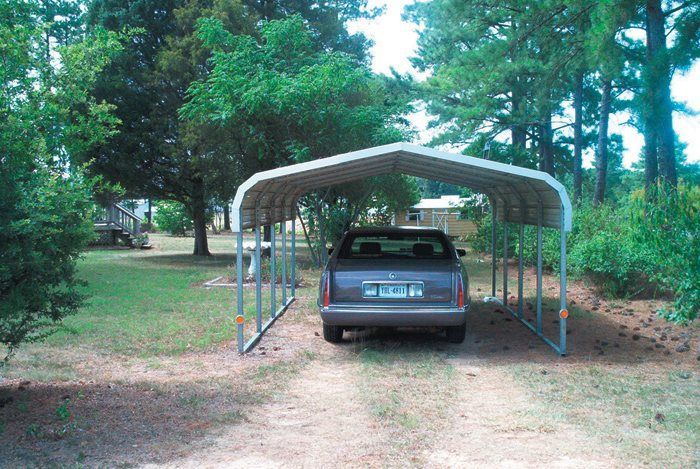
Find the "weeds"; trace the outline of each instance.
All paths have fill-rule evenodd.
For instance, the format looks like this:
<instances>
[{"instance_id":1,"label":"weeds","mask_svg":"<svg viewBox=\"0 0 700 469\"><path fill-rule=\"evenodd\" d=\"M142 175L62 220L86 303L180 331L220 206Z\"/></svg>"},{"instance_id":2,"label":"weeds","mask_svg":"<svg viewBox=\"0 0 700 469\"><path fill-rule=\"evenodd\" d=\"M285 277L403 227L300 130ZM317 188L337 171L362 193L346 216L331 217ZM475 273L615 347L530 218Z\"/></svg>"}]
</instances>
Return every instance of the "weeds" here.
<instances>
[{"instance_id":1,"label":"weeds","mask_svg":"<svg viewBox=\"0 0 700 469\"><path fill-rule=\"evenodd\" d=\"M68 405L71 401L69 399L65 399L63 403L58 406L55 412L58 417L62 422L66 422L70 420L72 416L71 412L68 409Z\"/></svg>"},{"instance_id":2,"label":"weeds","mask_svg":"<svg viewBox=\"0 0 700 469\"><path fill-rule=\"evenodd\" d=\"M35 423L30 423L32 424L29 424L26 430L26 432L27 436L32 437L38 437L39 435L39 425Z\"/></svg>"}]
</instances>

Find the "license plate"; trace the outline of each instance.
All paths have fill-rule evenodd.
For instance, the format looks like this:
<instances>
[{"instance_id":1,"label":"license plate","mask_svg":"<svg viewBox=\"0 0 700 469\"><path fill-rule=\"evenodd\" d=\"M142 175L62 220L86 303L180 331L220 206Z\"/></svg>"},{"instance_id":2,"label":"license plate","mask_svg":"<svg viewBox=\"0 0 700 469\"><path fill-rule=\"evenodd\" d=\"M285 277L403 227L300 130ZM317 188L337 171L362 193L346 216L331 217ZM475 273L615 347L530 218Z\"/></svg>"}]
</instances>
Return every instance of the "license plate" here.
<instances>
[{"instance_id":1,"label":"license plate","mask_svg":"<svg viewBox=\"0 0 700 469\"><path fill-rule=\"evenodd\" d=\"M379 284L379 297L386 298L403 298L407 297L407 284Z\"/></svg>"}]
</instances>

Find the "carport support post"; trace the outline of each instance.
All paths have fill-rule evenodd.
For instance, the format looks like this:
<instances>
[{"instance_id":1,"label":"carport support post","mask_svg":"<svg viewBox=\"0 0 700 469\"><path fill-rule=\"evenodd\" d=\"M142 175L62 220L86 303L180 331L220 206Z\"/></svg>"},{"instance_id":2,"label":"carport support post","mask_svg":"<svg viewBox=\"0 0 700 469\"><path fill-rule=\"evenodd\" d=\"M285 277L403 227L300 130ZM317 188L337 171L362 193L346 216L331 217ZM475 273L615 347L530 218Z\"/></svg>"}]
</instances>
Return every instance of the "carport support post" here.
<instances>
[{"instance_id":1,"label":"carport support post","mask_svg":"<svg viewBox=\"0 0 700 469\"><path fill-rule=\"evenodd\" d=\"M286 271L287 261L286 230L286 220L280 223L281 231L281 283L282 290L281 291L282 306L285 307L287 300L287 278Z\"/></svg>"},{"instance_id":2,"label":"carport support post","mask_svg":"<svg viewBox=\"0 0 700 469\"><path fill-rule=\"evenodd\" d=\"M519 230L519 238L518 261L518 317L521 318L523 317L523 254L524 232L524 225L525 207L524 202L521 206L521 220Z\"/></svg>"},{"instance_id":3,"label":"carport support post","mask_svg":"<svg viewBox=\"0 0 700 469\"><path fill-rule=\"evenodd\" d=\"M503 305L507 307L508 305L508 223L507 219L508 215L508 208L506 207L504 211L503 226Z\"/></svg>"},{"instance_id":4,"label":"carport support post","mask_svg":"<svg viewBox=\"0 0 700 469\"><path fill-rule=\"evenodd\" d=\"M543 260L542 256L543 220L543 211L542 202L538 201L538 213L537 217L538 221L537 230L537 259L536 290L536 330L538 334L542 334L543 330L542 317L542 272Z\"/></svg>"},{"instance_id":5,"label":"carport support post","mask_svg":"<svg viewBox=\"0 0 700 469\"><path fill-rule=\"evenodd\" d=\"M560 232L560 310L566 310L567 279L566 274L566 242L565 219L565 209L562 205L561 209ZM566 346L567 318L560 315L560 339L559 350L561 355L566 355Z\"/></svg>"},{"instance_id":6,"label":"carport support post","mask_svg":"<svg viewBox=\"0 0 700 469\"><path fill-rule=\"evenodd\" d=\"M497 206L494 199L492 199L492 219L491 240L491 244L492 264L491 268L492 280L492 297L495 298L496 296L496 235L497 210Z\"/></svg>"},{"instance_id":7,"label":"carport support post","mask_svg":"<svg viewBox=\"0 0 700 469\"><path fill-rule=\"evenodd\" d=\"M255 274L256 292L256 322L257 332L261 334L262 328L262 314L261 281L261 234L260 225L256 223L255 230L255 260L256 270Z\"/></svg>"},{"instance_id":8,"label":"carport support post","mask_svg":"<svg viewBox=\"0 0 700 469\"><path fill-rule=\"evenodd\" d=\"M270 225L271 240L270 261L270 297L271 301L270 308L270 314L271 318L275 318L276 308L276 251L275 247L276 243L276 235L275 230L276 226L274 223Z\"/></svg>"},{"instance_id":9,"label":"carport support post","mask_svg":"<svg viewBox=\"0 0 700 469\"><path fill-rule=\"evenodd\" d=\"M240 230L237 232L236 251L236 271L237 289L236 293L237 297L237 308L239 316L244 316L243 289L243 234ZM238 344L239 350L242 350L242 342ZM238 338L241 339L241 335L239 334Z\"/></svg>"},{"instance_id":10,"label":"carport support post","mask_svg":"<svg viewBox=\"0 0 700 469\"><path fill-rule=\"evenodd\" d=\"M290 263L291 291L291 295L293 299L295 297L296 273L296 254L295 243L296 245L295 219L293 218L291 222L291 246Z\"/></svg>"}]
</instances>

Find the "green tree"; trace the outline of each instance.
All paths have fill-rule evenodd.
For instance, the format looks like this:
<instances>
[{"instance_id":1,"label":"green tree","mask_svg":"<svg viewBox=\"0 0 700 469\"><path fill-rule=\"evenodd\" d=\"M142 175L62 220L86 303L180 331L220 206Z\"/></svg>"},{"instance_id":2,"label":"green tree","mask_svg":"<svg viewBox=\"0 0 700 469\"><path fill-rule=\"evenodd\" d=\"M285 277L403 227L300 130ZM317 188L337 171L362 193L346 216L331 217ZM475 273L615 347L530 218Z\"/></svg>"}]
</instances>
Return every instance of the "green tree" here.
<instances>
[{"instance_id":1,"label":"green tree","mask_svg":"<svg viewBox=\"0 0 700 469\"><path fill-rule=\"evenodd\" d=\"M371 73L363 62L355 56L340 52L318 51L313 45L313 35L299 15L287 19L270 21L262 26L260 36L231 34L217 19L202 19L199 31L203 42L214 50L211 73L205 80L194 83L189 92L190 101L182 108L182 118L198 123L215 123L223 127L241 129L237 138L245 156L241 165L245 174L295 162L300 162L400 140L406 135L406 126L400 115L409 109L404 88L393 79L377 76ZM317 217L329 212L328 204L343 208L335 226L349 226L368 205L372 198L372 185L368 180L348 187L337 188L327 195L319 194L314 202L306 204ZM336 229L328 225L325 232L332 236ZM397 190L404 186L393 184ZM396 198L404 196L398 192Z\"/></svg>"},{"instance_id":2,"label":"green tree","mask_svg":"<svg viewBox=\"0 0 700 469\"><path fill-rule=\"evenodd\" d=\"M351 35L343 28L346 20L363 13L364 0L337 3L288 1L199 0L136 0L97 0L90 5L88 20L91 27L99 25L117 31L127 28L140 28L134 40L129 43L127 53L104 72L95 90L97 96L117 106L116 113L123 122L123 131L96 152L90 169L98 174L104 174L109 180L120 182L132 197L152 197L184 203L194 222L194 255L208 255L206 211L214 204L226 205L240 182L254 169L275 164L264 162L252 169L247 163L251 149L241 144L241 139L247 139L249 129L202 122L195 124L178 118L178 110L185 102L186 92L192 83L208 75L210 51L195 33L196 22L201 17L215 17L230 31L240 34L257 34L256 25L264 18L282 16L299 11L314 29L315 34L312 48L346 47L363 51L364 38Z\"/></svg>"},{"instance_id":3,"label":"green tree","mask_svg":"<svg viewBox=\"0 0 700 469\"><path fill-rule=\"evenodd\" d=\"M111 0L99 0L92 3L87 16L90 28L103 27L116 31L133 30L134 37L123 54L102 73L94 89L95 96L116 105L116 114L122 122L121 131L93 153L90 168L93 173L104 175L108 180L120 183L131 197L151 197L183 203L193 221L195 237L193 254L209 255L206 233L207 220L206 214L220 187L235 184L236 169L234 144L219 130L206 125L195 127L178 120L177 111L184 101L185 93L190 83L206 74L206 62L209 52L193 34L196 20L202 15L215 16L236 31L250 31L256 20L238 0L220 1L178 0L164 1L141 0L134 2Z\"/></svg>"},{"instance_id":4,"label":"green tree","mask_svg":"<svg viewBox=\"0 0 700 469\"><path fill-rule=\"evenodd\" d=\"M157 210L154 216L154 222L158 229L169 233L176 236L184 236L193 228L193 224L191 218L188 214L185 207L181 203L173 201L160 201L155 204Z\"/></svg>"},{"instance_id":5,"label":"green tree","mask_svg":"<svg viewBox=\"0 0 700 469\"><path fill-rule=\"evenodd\" d=\"M98 73L121 49L114 35L99 29L90 37L53 38L52 31L58 30L56 22L35 4L21 1L9 1L0 5L0 61L3 65L0 82L0 233L0 340L7 351L7 358L23 342L39 340L51 332L63 317L76 311L82 300L75 274L76 261L93 234L90 218L92 205L91 193L92 181L84 176L80 168L70 165L70 161L113 134L117 121L109 114L110 106L96 102L87 92Z\"/></svg>"},{"instance_id":6,"label":"green tree","mask_svg":"<svg viewBox=\"0 0 700 469\"><path fill-rule=\"evenodd\" d=\"M644 24L646 32L646 52L643 73L644 82L642 115L644 120L644 128L647 168L647 187L653 186L655 178L659 177L673 188L677 185L677 156L673 126L673 104L670 87L673 74L677 70L687 69L698 56L700 49L700 6L697 2L648 0L644 4ZM675 31L671 47L667 45L669 33Z\"/></svg>"},{"instance_id":7,"label":"green tree","mask_svg":"<svg viewBox=\"0 0 700 469\"><path fill-rule=\"evenodd\" d=\"M419 69L432 72L423 89L423 97L428 105L428 111L437 117L433 123L441 132L433 143L469 144L472 154L488 157L501 157L503 161L527 167L537 167L552 174L569 171L570 159L562 141L557 141L557 133L573 124L564 121L562 102L571 94L571 69L575 69L581 83L583 71L578 55L580 37L570 31L582 28L580 14L567 8L566 4L555 1L529 2L515 1L497 2L435 0L416 4L409 9L410 19L422 26L417 57L413 61ZM510 146L506 151L497 153L483 150L499 143L509 134Z\"/></svg>"}]
</instances>

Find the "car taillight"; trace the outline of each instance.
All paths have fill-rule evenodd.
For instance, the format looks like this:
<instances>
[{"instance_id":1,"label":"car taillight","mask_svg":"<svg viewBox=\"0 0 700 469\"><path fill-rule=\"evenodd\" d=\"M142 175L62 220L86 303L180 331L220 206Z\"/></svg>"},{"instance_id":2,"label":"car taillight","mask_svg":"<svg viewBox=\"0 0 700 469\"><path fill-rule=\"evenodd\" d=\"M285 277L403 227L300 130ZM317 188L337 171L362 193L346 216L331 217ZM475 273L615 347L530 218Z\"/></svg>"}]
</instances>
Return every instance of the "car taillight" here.
<instances>
[{"instance_id":1,"label":"car taillight","mask_svg":"<svg viewBox=\"0 0 700 469\"><path fill-rule=\"evenodd\" d=\"M458 308L463 308L464 306L464 289L462 276L461 275L458 277L457 294L457 304Z\"/></svg>"},{"instance_id":2,"label":"car taillight","mask_svg":"<svg viewBox=\"0 0 700 469\"><path fill-rule=\"evenodd\" d=\"M330 297L329 284L330 274L327 274L325 279L323 291L323 307L328 307L330 303Z\"/></svg>"}]
</instances>

